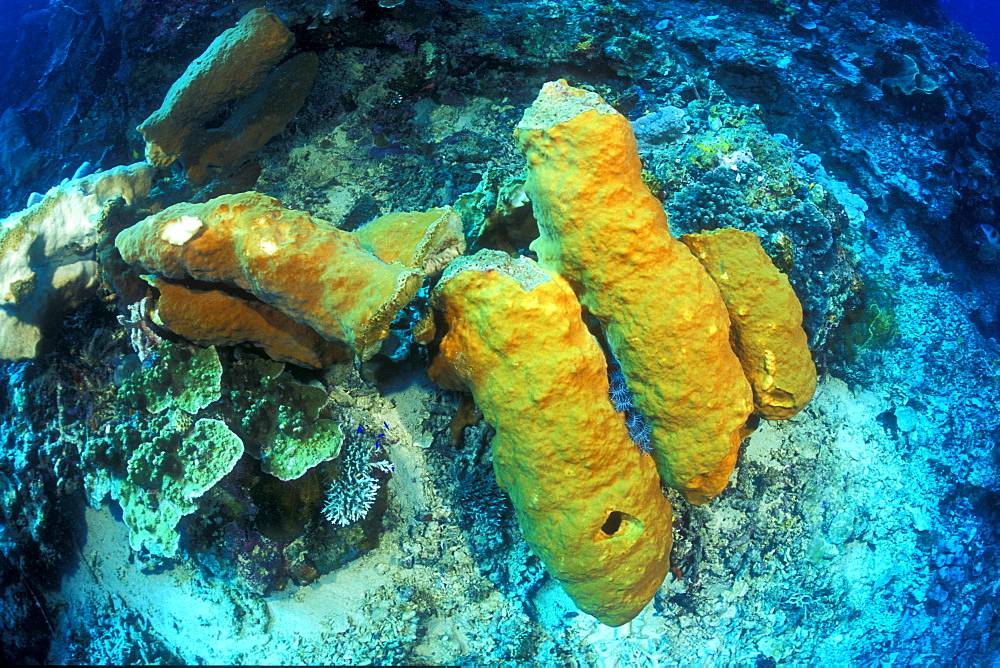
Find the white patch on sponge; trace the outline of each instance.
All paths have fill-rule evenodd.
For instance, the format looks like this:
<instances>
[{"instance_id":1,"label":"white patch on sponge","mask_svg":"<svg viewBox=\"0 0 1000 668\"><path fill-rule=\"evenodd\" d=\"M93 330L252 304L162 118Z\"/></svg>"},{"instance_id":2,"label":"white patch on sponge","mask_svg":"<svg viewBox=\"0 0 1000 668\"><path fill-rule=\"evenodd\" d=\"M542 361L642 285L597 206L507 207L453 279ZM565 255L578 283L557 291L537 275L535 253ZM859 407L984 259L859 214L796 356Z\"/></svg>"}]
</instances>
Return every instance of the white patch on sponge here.
<instances>
[{"instance_id":1,"label":"white patch on sponge","mask_svg":"<svg viewBox=\"0 0 1000 668\"><path fill-rule=\"evenodd\" d=\"M171 221L165 225L160 235L161 239L166 242L173 245L182 245L188 242L204 225L200 219L194 216L189 216L185 215L175 220Z\"/></svg>"}]
</instances>

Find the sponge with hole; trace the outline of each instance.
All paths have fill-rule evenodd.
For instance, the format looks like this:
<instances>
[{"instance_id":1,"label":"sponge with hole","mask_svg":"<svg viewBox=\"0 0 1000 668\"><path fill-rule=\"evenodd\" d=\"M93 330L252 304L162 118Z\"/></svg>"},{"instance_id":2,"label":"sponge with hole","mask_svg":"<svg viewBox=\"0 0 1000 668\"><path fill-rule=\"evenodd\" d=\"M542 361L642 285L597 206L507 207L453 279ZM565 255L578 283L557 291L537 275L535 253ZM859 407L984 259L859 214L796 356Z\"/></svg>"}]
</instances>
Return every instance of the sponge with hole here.
<instances>
[{"instance_id":1,"label":"sponge with hole","mask_svg":"<svg viewBox=\"0 0 1000 668\"><path fill-rule=\"evenodd\" d=\"M611 626L622 625L637 615L652 598L666 575L671 544L671 508L661 491L654 461L632 443L623 417L609 400L606 357L582 320L580 305L571 287L557 275L544 270L527 258L513 259L501 252L485 250L451 263L431 297L444 314L448 329L429 373L440 385L471 390L487 421L497 430L491 446L497 482L510 495L525 540L580 609Z\"/></svg>"}]
</instances>

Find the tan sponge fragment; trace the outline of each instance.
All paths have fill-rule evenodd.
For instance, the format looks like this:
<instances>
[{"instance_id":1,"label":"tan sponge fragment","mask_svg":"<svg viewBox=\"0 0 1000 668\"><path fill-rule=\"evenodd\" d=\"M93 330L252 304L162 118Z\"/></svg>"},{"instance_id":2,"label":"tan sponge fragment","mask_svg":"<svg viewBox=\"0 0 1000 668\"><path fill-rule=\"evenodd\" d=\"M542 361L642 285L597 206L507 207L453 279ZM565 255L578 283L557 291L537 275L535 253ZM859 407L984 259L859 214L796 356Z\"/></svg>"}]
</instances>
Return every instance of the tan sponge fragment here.
<instances>
[{"instance_id":1,"label":"tan sponge fragment","mask_svg":"<svg viewBox=\"0 0 1000 668\"><path fill-rule=\"evenodd\" d=\"M137 127L146 142L146 161L157 167L166 167L181 159L190 182L201 185L215 178L226 178L255 155L264 144L284 129L305 101L316 77L319 61L315 53L305 52L281 62L295 41L292 34L275 15L258 7L244 15L236 25L219 35L170 88L160 107Z\"/></svg>"}]
</instances>

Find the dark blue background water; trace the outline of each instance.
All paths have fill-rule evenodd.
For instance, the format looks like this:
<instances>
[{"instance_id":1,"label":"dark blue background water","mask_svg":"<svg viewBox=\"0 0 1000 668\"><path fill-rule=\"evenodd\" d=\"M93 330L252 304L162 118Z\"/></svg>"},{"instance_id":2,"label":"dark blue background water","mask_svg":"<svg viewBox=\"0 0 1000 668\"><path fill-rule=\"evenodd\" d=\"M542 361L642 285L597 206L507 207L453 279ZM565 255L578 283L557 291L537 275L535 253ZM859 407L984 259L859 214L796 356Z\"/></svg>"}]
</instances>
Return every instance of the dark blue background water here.
<instances>
[{"instance_id":1,"label":"dark blue background water","mask_svg":"<svg viewBox=\"0 0 1000 668\"><path fill-rule=\"evenodd\" d=\"M990 61L995 64L1000 63L1000 3L996 0L941 0L941 5L948 17L959 23L974 35L987 46L990 52Z\"/></svg>"},{"instance_id":2,"label":"dark blue background water","mask_svg":"<svg viewBox=\"0 0 1000 668\"><path fill-rule=\"evenodd\" d=\"M1000 64L1000 0L939 0L941 6L948 17L962 25L989 48L991 63ZM42 9L49 5L50 0L0 0L0 56L9 52L11 43L17 39L18 23L25 13L33 10ZM80 8L85 7L90 3L80 2ZM880 0L872 0L874 5Z\"/></svg>"},{"instance_id":3,"label":"dark blue background water","mask_svg":"<svg viewBox=\"0 0 1000 668\"><path fill-rule=\"evenodd\" d=\"M7 56L12 52L20 31L19 24L27 13L36 10L43 9L48 6L50 0L0 0L0 59L0 67L7 68Z\"/></svg>"}]
</instances>

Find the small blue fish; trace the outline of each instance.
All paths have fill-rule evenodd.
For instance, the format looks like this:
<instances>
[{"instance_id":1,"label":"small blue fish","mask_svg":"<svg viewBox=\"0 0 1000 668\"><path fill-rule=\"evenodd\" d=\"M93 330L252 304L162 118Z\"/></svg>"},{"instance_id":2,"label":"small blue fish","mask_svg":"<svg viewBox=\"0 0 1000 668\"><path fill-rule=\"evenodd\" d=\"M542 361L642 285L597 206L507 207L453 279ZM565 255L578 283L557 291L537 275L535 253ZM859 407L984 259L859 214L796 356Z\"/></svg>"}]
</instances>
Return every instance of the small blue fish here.
<instances>
[{"instance_id":1,"label":"small blue fish","mask_svg":"<svg viewBox=\"0 0 1000 668\"><path fill-rule=\"evenodd\" d=\"M987 242L994 247L1000 248L1000 232L993 225L982 223L979 226Z\"/></svg>"}]
</instances>

